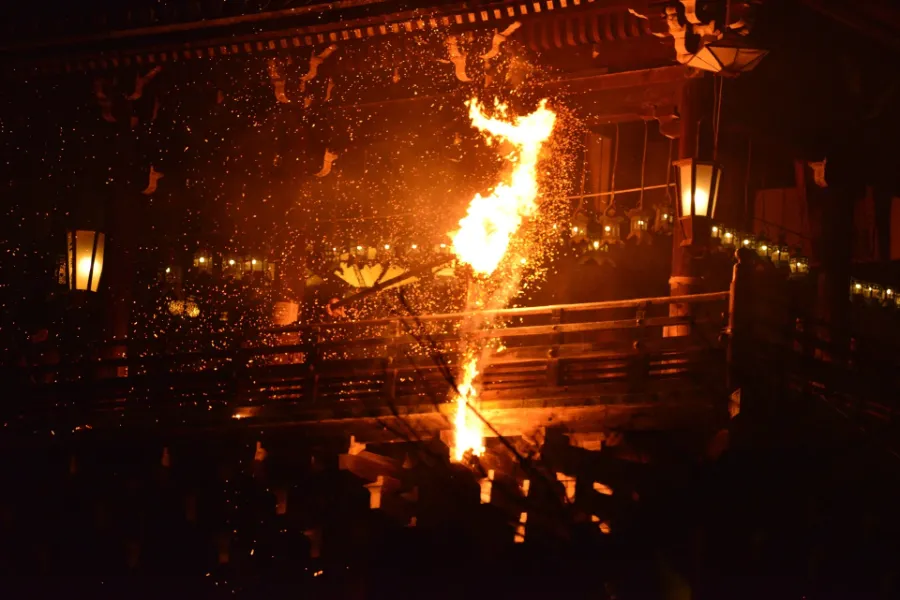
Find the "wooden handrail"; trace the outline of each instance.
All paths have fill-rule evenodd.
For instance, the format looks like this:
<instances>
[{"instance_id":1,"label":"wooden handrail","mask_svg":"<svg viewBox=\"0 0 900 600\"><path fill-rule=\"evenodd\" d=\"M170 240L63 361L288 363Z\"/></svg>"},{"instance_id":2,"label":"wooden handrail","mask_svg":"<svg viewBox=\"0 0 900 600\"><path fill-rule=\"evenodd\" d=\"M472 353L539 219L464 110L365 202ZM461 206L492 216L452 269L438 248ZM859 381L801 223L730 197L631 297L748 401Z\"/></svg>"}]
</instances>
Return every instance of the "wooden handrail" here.
<instances>
[{"instance_id":1,"label":"wooden handrail","mask_svg":"<svg viewBox=\"0 0 900 600\"><path fill-rule=\"evenodd\" d=\"M679 304L692 304L708 302L727 301L729 297L728 291L689 295L671 296L587 303L551 305L538 307L526 307L450 313L405 317L397 317L333 323L325 323L294 325L265 331L272 334L297 332L385 325L395 323L415 324L419 322L451 321L474 317L492 317L496 318L547 315L551 315L554 311L581 312L625 308L638 308L644 306Z\"/></svg>"}]
</instances>

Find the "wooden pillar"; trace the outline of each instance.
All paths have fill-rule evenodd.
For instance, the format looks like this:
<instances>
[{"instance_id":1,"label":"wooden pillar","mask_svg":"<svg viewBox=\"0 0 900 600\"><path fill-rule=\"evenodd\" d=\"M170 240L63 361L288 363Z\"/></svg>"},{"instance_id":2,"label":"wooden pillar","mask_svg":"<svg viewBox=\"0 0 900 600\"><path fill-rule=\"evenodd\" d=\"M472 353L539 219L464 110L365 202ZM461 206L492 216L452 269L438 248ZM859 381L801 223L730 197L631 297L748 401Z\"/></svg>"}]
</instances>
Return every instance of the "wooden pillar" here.
<instances>
[{"instance_id":1,"label":"wooden pillar","mask_svg":"<svg viewBox=\"0 0 900 600\"><path fill-rule=\"evenodd\" d=\"M109 359L123 359L127 357L127 344L130 332L131 312L135 279L134 245L136 236L134 230L134 211L135 182L131 181L134 174L133 153L135 141L130 131L119 131L114 140L118 160L114 167L118 175L113 194L105 199L105 227L108 231L104 259L104 272L107 288L107 306L105 332L107 345L103 357ZM105 376L127 376L127 367L120 367L114 372L105 373Z\"/></svg>"},{"instance_id":2,"label":"wooden pillar","mask_svg":"<svg viewBox=\"0 0 900 600\"><path fill-rule=\"evenodd\" d=\"M689 77L683 84L679 108L680 118L682 129L679 141L679 159L696 158L697 150L699 146L700 122L705 110L705 88L710 87L709 80L703 77ZM669 281L670 287L670 295L675 296L700 292L701 275L695 258L688 247L682 246L683 236L682 230L677 220L673 230L672 270ZM666 337L687 335L691 332L688 325L666 327L665 333ZM690 305L674 303L670 305L670 316L684 316L690 314Z\"/></svg>"},{"instance_id":3,"label":"wooden pillar","mask_svg":"<svg viewBox=\"0 0 900 600\"><path fill-rule=\"evenodd\" d=\"M822 241L819 250L821 268L818 281L817 337L829 346L821 356L827 360L839 359L849 351L849 292L852 246L854 205L864 192L864 187L841 182L833 184L829 183L825 200L822 206Z\"/></svg>"}]
</instances>

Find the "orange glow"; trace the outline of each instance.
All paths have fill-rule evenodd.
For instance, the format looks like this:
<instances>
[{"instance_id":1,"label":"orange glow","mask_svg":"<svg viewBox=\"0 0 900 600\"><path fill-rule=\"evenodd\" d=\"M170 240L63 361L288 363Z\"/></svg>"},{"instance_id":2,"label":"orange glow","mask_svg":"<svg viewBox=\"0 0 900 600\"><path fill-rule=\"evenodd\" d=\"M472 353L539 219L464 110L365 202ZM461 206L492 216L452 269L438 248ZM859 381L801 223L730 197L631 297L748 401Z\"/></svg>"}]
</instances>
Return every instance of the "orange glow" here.
<instances>
[{"instance_id":1,"label":"orange glow","mask_svg":"<svg viewBox=\"0 0 900 600\"><path fill-rule=\"evenodd\" d=\"M480 456L485 450L484 444L483 425L474 411L469 410L468 404L477 410L477 394L474 387L473 382L478 373L477 368L477 357L469 356L463 368L462 376L458 386L459 394L456 400L456 412L454 420L454 444L452 450L453 459L458 462L462 460L465 453L470 450L476 456Z\"/></svg>"},{"instance_id":2,"label":"orange glow","mask_svg":"<svg viewBox=\"0 0 900 600\"><path fill-rule=\"evenodd\" d=\"M508 159L512 165L512 172L506 180L498 183L488 196L475 195L469 206L467 215L460 221L460 229L451 234L454 252L460 260L472 266L476 273L486 275L493 273L504 257L512 237L518 230L524 218L533 215L537 208L538 187L536 166L543 143L550 138L556 119L555 113L546 107L546 100L542 100L535 112L506 121L507 105L497 103L495 107L498 117L485 117L482 106L475 98L467 103L473 126L486 134L509 142L513 149Z\"/></svg>"},{"instance_id":3,"label":"orange glow","mask_svg":"<svg viewBox=\"0 0 900 600\"><path fill-rule=\"evenodd\" d=\"M510 244L525 219L537 212L538 183L537 166L543 144L551 137L557 115L546 107L546 100L542 100L535 112L524 116L511 117L505 104L496 103L493 117L486 116L477 98L466 103L473 126L486 135L489 145L496 139L507 142L512 149L506 157L511 170L485 197L478 193L471 201L466 216L459 222L460 228L451 233L452 250L459 260L470 265L476 274L486 278L494 273L507 256ZM478 358L481 353L471 347L463 365L459 383L454 422L454 441L451 455L456 462L461 461L467 452L479 457L484 451L484 425L478 416L479 404L474 382L479 372ZM504 273L505 280L490 300L490 304L505 305L518 287L518 272ZM470 308L484 308L485 301L477 281L473 281L474 289L468 302ZM519 256L518 263L523 266L529 262L527 257Z\"/></svg>"}]
</instances>

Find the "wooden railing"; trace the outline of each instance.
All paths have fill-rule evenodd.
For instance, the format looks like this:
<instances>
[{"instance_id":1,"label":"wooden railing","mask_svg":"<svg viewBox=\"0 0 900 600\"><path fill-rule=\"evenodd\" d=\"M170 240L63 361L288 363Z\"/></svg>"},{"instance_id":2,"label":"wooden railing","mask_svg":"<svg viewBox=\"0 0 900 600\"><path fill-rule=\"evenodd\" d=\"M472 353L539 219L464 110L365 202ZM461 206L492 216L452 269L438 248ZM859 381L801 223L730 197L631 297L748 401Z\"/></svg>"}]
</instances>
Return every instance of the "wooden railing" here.
<instances>
[{"instance_id":1,"label":"wooden railing","mask_svg":"<svg viewBox=\"0 0 900 600\"><path fill-rule=\"evenodd\" d=\"M256 346L172 355L160 354L116 360L36 368L23 384L21 376L15 409L26 413L50 410L75 414L158 417L176 409L179 420L250 416L332 418L378 414L398 406L404 411L431 410L450 396L461 357L471 348L481 349L480 395L483 400L594 403L662 400L670 397L689 398L694 387L723 392L725 379L725 353L719 336L728 320L728 291L700 295L378 319L297 326L266 332ZM668 316L672 303L691 306L690 316ZM666 338L665 331L686 326L690 334Z\"/></svg>"}]
</instances>

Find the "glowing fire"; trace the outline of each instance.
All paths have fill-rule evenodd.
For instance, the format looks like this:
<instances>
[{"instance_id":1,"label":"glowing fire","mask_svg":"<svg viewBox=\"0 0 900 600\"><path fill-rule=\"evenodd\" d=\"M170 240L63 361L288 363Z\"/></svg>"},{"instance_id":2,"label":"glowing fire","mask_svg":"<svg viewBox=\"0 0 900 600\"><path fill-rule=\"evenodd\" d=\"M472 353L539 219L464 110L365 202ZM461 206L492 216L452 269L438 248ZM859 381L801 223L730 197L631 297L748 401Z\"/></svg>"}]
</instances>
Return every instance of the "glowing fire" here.
<instances>
[{"instance_id":1,"label":"glowing fire","mask_svg":"<svg viewBox=\"0 0 900 600\"><path fill-rule=\"evenodd\" d=\"M515 117L511 122L501 119L507 115L507 106L499 103L495 106L498 117L488 117L484 115L482 106L475 98L467 103L473 126L488 134L505 140L513 146L514 150L508 158L513 168L508 180L499 183L486 198L477 193L469 205L467 214L460 222L460 229L451 234L454 252L460 260L472 266L476 273L489 275L497 268L505 255L511 239L519 228L524 218L533 215L537 208L538 185L536 167L542 145L549 138L555 124L556 114L546 107L546 100L542 100L537 110L529 115Z\"/></svg>"},{"instance_id":2,"label":"glowing fire","mask_svg":"<svg viewBox=\"0 0 900 600\"><path fill-rule=\"evenodd\" d=\"M457 398L456 414L454 421L454 445L453 450L454 460L461 461L466 451L471 450L474 455L479 456L484 452L484 438L481 420L466 406L471 403L477 410L477 394L474 388L473 381L478 374L477 367L477 361L476 357L470 357L464 365L461 380L458 386L459 394Z\"/></svg>"},{"instance_id":3,"label":"glowing fire","mask_svg":"<svg viewBox=\"0 0 900 600\"><path fill-rule=\"evenodd\" d=\"M495 136L507 142L514 148L507 157L512 168L510 174L494 188L488 196L475 195L470 204L466 215L460 222L460 229L452 233L453 251L460 260L470 265L477 274L489 276L497 269L506 255L511 241L525 219L537 211L536 199L538 195L537 164L543 143L549 139L555 125L556 115L546 107L546 100L541 101L537 110L529 115L507 119L507 105L495 104L496 117L485 117L481 104L474 98L467 103L473 125L487 135L490 143ZM468 450L477 457L485 451L483 424L475 412L478 408L478 396L473 382L478 373L478 356L474 353L466 358L462 371L456 402L453 456L456 461L461 461ZM493 301L504 305L518 285L518 277L513 273ZM483 300L470 298L479 307L483 306ZM526 259L522 258L520 264L526 264Z\"/></svg>"}]
</instances>

